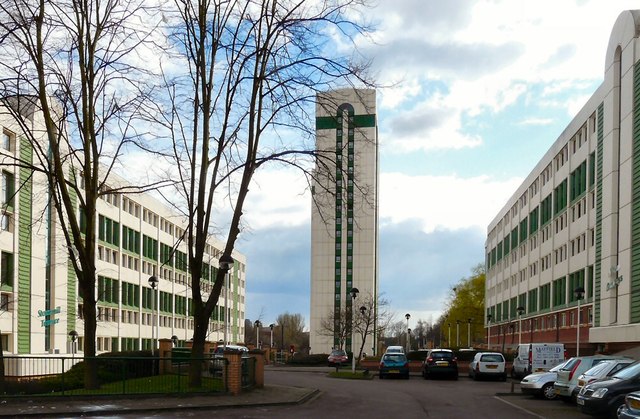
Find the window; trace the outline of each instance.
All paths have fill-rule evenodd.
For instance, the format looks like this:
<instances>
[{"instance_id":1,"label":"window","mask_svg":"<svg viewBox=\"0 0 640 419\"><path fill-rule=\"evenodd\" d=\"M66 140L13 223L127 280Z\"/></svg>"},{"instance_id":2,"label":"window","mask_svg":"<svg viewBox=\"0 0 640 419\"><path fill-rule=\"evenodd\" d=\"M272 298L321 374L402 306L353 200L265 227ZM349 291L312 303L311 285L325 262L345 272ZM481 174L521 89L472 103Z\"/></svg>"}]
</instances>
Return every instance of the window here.
<instances>
[{"instance_id":1,"label":"window","mask_svg":"<svg viewBox=\"0 0 640 419\"><path fill-rule=\"evenodd\" d=\"M14 150L15 136L14 134L7 130L3 130L2 137L2 138L0 142L0 146L2 149L10 152Z\"/></svg>"},{"instance_id":2,"label":"window","mask_svg":"<svg viewBox=\"0 0 640 419\"><path fill-rule=\"evenodd\" d=\"M14 283L14 254L6 252L0 252L0 286L7 286L12 287Z\"/></svg>"},{"instance_id":3,"label":"window","mask_svg":"<svg viewBox=\"0 0 640 419\"><path fill-rule=\"evenodd\" d=\"M15 192L15 181L14 174L7 171L2 171L2 184L0 185L2 188L2 203L1 201L2 206L13 209L13 200Z\"/></svg>"}]
</instances>

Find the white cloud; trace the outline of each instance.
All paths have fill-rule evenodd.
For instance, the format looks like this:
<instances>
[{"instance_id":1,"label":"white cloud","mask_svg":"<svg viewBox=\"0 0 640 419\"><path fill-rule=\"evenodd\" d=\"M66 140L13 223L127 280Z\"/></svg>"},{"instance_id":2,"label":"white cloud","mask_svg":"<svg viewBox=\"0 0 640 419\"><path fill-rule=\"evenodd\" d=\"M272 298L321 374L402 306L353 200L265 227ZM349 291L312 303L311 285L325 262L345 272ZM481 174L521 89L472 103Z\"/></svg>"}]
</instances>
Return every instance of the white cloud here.
<instances>
[{"instance_id":1,"label":"white cloud","mask_svg":"<svg viewBox=\"0 0 640 419\"><path fill-rule=\"evenodd\" d=\"M410 176L400 173L386 173L381 176L380 198L380 224L396 224L409 220L420 220L423 231L428 233L438 229L449 229L453 230L479 226L484 230L516 188L521 184L522 179L514 178L503 181L494 180L484 176L466 179L455 176Z\"/></svg>"}]
</instances>

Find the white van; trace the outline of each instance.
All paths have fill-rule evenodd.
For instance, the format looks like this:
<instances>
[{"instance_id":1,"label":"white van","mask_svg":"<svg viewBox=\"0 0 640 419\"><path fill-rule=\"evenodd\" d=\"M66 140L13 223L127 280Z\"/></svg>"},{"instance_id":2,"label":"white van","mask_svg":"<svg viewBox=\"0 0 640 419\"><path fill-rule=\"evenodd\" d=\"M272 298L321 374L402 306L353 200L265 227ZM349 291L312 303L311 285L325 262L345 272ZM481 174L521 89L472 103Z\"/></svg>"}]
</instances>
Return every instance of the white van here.
<instances>
[{"instance_id":1,"label":"white van","mask_svg":"<svg viewBox=\"0 0 640 419\"><path fill-rule=\"evenodd\" d=\"M566 356L563 343L531 343L527 344L519 344L515 355L511 372L512 378L523 377L534 372L547 371L565 360Z\"/></svg>"}]
</instances>

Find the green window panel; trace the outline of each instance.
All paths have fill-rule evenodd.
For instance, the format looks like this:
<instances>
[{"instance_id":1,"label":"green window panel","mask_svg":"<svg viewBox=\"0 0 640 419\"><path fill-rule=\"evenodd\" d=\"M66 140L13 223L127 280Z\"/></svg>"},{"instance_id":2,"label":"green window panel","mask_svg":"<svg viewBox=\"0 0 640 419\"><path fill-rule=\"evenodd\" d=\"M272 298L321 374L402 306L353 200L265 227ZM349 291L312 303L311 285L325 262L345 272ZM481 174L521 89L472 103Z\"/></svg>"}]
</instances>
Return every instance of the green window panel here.
<instances>
[{"instance_id":1,"label":"green window panel","mask_svg":"<svg viewBox=\"0 0 640 419\"><path fill-rule=\"evenodd\" d=\"M0 254L0 286L4 288L13 288L14 282L14 255L11 253L2 251ZM7 310L6 307L1 310Z\"/></svg>"},{"instance_id":2,"label":"green window panel","mask_svg":"<svg viewBox=\"0 0 640 419\"><path fill-rule=\"evenodd\" d=\"M573 201L579 197L586 192L587 184L587 162L585 159L570 175L570 200Z\"/></svg>"},{"instance_id":3,"label":"green window panel","mask_svg":"<svg viewBox=\"0 0 640 419\"><path fill-rule=\"evenodd\" d=\"M566 277L562 277L553 281L553 307L556 307L564 305L567 303Z\"/></svg>"},{"instance_id":4,"label":"green window panel","mask_svg":"<svg viewBox=\"0 0 640 419\"><path fill-rule=\"evenodd\" d=\"M110 244L116 246L120 246L119 233L120 228L119 223L105 216L99 215L98 236L99 240Z\"/></svg>"},{"instance_id":5,"label":"green window panel","mask_svg":"<svg viewBox=\"0 0 640 419\"><path fill-rule=\"evenodd\" d=\"M539 225L539 207L537 207L531 211L528 218L529 218L529 233L532 235L537 232Z\"/></svg>"},{"instance_id":6,"label":"green window panel","mask_svg":"<svg viewBox=\"0 0 640 419\"><path fill-rule=\"evenodd\" d=\"M537 311L538 301L538 289L533 289L528 292L528 297L527 312L530 313L534 313Z\"/></svg>"},{"instance_id":7,"label":"green window panel","mask_svg":"<svg viewBox=\"0 0 640 419\"><path fill-rule=\"evenodd\" d=\"M517 227L513 229L511 233L511 240L510 238L511 244L511 250L514 250L518 245L518 229Z\"/></svg>"},{"instance_id":8,"label":"green window panel","mask_svg":"<svg viewBox=\"0 0 640 419\"><path fill-rule=\"evenodd\" d=\"M567 179L564 179L554 190L554 215L557 215L567 207Z\"/></svg>"},{"instance_id":9,"label":"green window panel","mask_svg":"<svg viewBox=\"0 0 640 419\"><path fill-rule=\"evenodd\" d=\"M528 228L527 217L520 222L519 229L520 243L524 242L527 238L528 237L528 233L527 226Z\"/></svg>"},{"instance_id":10,"label":"green window panel","mask_svg":"<svg viewBox=\"0 0 640 419\"><path fill-rule=\"evenodd\" d=\"M540 225L544 226L547 223L552 219L552 194L550 194L545 198L543 200L540 206L541 210L540 219Z\"/></svg>"}]
</instances>

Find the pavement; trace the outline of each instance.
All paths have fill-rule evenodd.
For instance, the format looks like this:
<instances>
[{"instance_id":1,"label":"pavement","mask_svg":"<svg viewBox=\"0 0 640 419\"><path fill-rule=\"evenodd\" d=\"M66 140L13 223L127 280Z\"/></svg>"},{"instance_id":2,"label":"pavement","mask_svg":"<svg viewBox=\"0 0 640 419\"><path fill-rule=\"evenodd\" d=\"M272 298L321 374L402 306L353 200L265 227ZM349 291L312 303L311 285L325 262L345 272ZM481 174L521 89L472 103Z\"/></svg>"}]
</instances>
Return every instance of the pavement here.
<instances>
[{"instance_id":1,"label":"pavement","mask_svg":"<svg viewBox=\"0 0 640 419\"><path fill-rule=\"evenodd\" d=\"M170 412L185 409L216 409L301 404L318 395L320 391L316 389L265 384L264 388L257 388L246 391L236 396L224 393L207 395L184 395L168 396L164 395L152 396L147 395L141 396L80 399L65 397L30 398L26 397L14 398L0 398L0 417L75 417L100 416L120 414L136 414L145 412L158 411Z\"/></svg>"}]
</instances>

